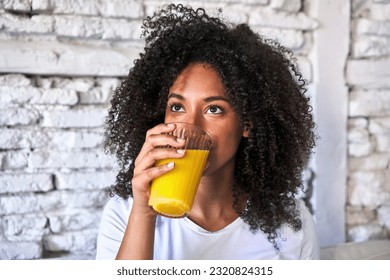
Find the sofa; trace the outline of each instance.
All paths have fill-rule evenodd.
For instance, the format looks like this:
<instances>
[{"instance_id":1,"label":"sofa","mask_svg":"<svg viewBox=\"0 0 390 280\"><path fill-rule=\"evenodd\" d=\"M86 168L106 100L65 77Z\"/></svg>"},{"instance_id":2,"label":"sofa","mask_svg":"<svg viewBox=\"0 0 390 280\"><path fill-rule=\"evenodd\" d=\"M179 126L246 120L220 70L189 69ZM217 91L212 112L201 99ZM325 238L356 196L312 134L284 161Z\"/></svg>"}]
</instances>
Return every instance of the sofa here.
<instances>
[{"instance_id":1,"label":"sofa","mask_svg":"<svg viewBox=\"0 0 390 280\"><path fill-rule=\"evenodd\" d=\"M334 246L325 247L321 248L320 255L321 253L321 259L326 260L390 260L390 240L370 240L362 242L354 242L344 243Z\"/></svg>"}]
</instances>

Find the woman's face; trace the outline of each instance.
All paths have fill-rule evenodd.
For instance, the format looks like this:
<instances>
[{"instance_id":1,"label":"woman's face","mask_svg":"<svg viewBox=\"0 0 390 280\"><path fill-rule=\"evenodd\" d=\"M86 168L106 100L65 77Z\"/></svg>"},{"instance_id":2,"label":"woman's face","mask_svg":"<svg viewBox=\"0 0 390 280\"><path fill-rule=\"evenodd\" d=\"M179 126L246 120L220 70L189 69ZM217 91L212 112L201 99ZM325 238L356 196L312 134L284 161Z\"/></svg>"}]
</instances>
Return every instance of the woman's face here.
<instances>
[{"instance_id":1,"label":"woman's face","mask_svg":"<svg viewBox=\"0 0 390 280\"><path fill-rule=\"evenodd\" d=\"M208 175L218 171L225 167L229 166L234 168L235 155L242 137L247 137L247 133L244 129L240 120L226 96L224 88L219 74L208 64L195 63L191 64L180 73L169 90L167 106L165 114L165 122L183 122L197 125L212 135L213 143L208 159L210 166L205 170L204 175Z\"/></svg>"}]
</instances>

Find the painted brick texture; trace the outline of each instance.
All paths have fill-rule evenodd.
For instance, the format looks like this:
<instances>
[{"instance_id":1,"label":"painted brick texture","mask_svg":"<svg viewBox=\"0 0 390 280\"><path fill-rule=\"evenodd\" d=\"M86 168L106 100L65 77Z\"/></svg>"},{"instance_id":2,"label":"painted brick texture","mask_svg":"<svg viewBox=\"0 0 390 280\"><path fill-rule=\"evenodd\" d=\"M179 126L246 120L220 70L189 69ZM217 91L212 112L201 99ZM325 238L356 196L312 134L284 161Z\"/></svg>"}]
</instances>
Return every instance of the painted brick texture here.
<instances>
[{"instance_id":1,"label":"painted brick texture","mask_svg":"<svg viewBox=\"0 0 390 280\"><path fill-rule=\"evenodd\" d=\"M173 1L133 0L124 1L118 0L101 1L77 0L54 1L48 0L16 0L3 2L0 6L0 242L0 259L19 259L66 258L87 259L94 258L97 232L102 209L109 197L105 189L115 181L117 167L114 159L103 152L104 119L111 95L143 48L140 25L143 17L150 14L159 6ZM355 241L390 237L390 112L390 1L365 1L351 0L352 6L350 55L346 63L345 83L350 87L348 139L348 199L346 203L348 240ZM315 40L313 33L320 27L316 19L309 16L305 9L312 0L213 0L180 1L204 7L218 13L220 7L226 17L236 21L244 21L266 36L279 39L281 43L296 52L300 67L309 83L315 82L310 52Z\"/></svg>"}]
</instances>

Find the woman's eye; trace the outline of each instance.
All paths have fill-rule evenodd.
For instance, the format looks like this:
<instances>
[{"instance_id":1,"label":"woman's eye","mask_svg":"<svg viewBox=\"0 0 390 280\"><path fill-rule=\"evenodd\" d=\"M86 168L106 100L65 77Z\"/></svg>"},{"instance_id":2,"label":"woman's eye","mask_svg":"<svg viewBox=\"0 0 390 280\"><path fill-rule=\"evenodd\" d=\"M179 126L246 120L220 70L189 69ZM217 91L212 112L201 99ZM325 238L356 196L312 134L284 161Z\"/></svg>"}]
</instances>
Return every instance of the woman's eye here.
<instances>
[{"instance_id":1,"label":"woman's eye","mask_svg":"<svg viewBox=\"0 0 390 280\"><path fill-rule=\"evenodd\" d=\"M207 109L207 113L214 114L219 114L223 113L223 109L219 108L221 107L215 106L211 106Z\"/></svg>"},{"instance_id":2,"label":"woman's eye","mask_svg":"<svg viewBox=\"0 0 390 280\"><path fill-rule=\"evenodd\" d=\"M183 112L184 110L182 106L178 104L174 104L170 106L171 110L171 111L176 112Z\"/></svg>"}]
</instances>

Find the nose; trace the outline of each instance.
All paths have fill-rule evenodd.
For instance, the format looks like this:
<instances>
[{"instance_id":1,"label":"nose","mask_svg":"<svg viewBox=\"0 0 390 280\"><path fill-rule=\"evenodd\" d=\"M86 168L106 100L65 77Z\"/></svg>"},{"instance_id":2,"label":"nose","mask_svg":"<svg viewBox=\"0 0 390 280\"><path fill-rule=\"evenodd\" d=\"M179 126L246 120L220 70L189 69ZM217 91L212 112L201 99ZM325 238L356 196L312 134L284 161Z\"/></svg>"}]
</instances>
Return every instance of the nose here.
<instances>
[{"instance_id":1,"label":"nose","mask_svg":"<svg viewBox=\"0 0 390 280\"><path fill-rule=\"evenodd\" d=\"M204 129L204 124L202 116L202 114L198 112L188 112L183 119L183 122L196 126L197 126Z\"/></svg>"}]
</instances>

